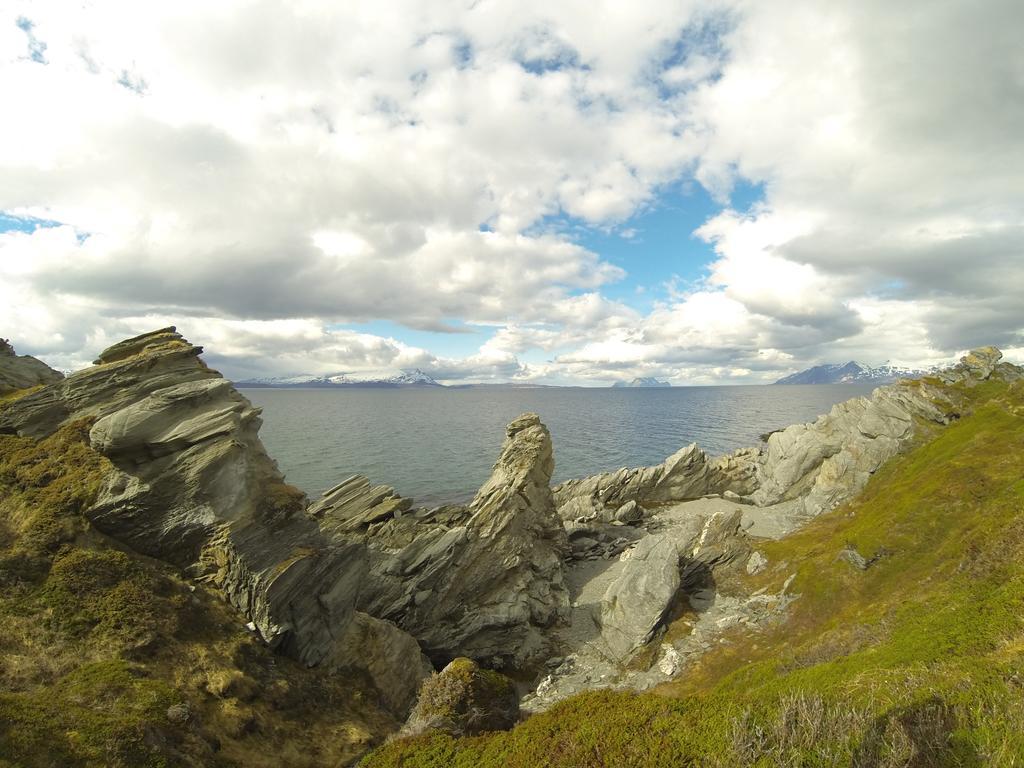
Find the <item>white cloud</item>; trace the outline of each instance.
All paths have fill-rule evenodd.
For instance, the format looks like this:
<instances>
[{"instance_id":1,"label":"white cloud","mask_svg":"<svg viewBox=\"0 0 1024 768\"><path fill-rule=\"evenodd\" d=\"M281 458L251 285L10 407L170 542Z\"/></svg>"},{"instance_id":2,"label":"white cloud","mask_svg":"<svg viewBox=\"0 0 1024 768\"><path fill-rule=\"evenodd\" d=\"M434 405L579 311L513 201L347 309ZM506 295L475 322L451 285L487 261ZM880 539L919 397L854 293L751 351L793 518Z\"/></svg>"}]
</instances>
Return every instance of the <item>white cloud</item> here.
<instances>
[{"instance_id":1,"label":"white cloud","mask_svg":"<svg viewBox=\"0 0 1024 768\"><path fill-rule=\"evenodd\" d=\"M1019 3L1000 1L979 6L966 3L789 3L784 13L763 3L741 3L742 20L726 39L731 54L719 80L701 85L693 100L706 142L697 176L721 192L739 176L766 184L766 200L747 217L724 213L701 230L712 237L723 259L713 266L713 282L753 311L788 321L833 324L836 346L897 351L919 360L979 343L1012 343L1024 328L1024 305L1009 287L1024 285L1024 157L1019 136L1024 116L1024 54L1013 31L1024 17ZM918 319L902 343L872 335L878 314L893 328L909 315Z\"/></svg>"},{"instance_id":2,"label":"white cloud","mask_svg":"<svg viewBox=\"0 0 1024 768\"><path fill-rule=\"evenodd\" d=\"M0 212L56 220L64 226L0 235L0 328L25 348L68 368L86 361L103 344L170 318L216 353L229 369L276 372L425 367L457 378L507 376L603 381L629 374L670 376L674 381L757 380L822 359L932 361L987 341L1020 348L1024 326L1024 152L1024 54L1016 37L1024 13L1015 1L915 3L719 0L667 0L633 5L610 2L391 2L377 5L253 0L156 6L119 2L67 6L15 0L0 13L0 85L9 119L0 121ZM696 232L715 250L706 278L643 314L607 296L624 270L544 226L549 215L570 215L593 227L615 226L656 201L667 183L693 178L719 197L724 209ZM496 327L476 355L454 361L395 339L330 328L380 318L422 329L449 330L452 320ZM725 205L740 180L763 184L764 200L745 213Z\"/></svg>"}]
</instances>

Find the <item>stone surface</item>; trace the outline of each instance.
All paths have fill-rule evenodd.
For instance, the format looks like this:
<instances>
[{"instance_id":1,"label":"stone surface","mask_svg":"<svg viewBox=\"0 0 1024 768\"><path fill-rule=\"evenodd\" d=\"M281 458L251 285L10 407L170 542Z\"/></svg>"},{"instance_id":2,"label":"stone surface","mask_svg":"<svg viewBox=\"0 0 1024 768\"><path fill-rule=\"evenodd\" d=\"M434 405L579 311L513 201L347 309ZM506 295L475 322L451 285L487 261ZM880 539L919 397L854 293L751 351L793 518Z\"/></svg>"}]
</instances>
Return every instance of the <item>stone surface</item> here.
<instances>
[{"instance_id":1,"label":"stone surface","mask_svg":"<svg viewBox=\"0 0 1024 768\"><path fill-rule=\"evenodd\" d=\"M759 551L752 552L747 561L745 569L748 575L755 575L764 570L768 563L768 559Z\"/></svg>"},{"instance_id":2,"label":"stone surface","mask_svg":"<svg viewBox=\"0 0 1024 768\"><path fill-rule=\"evenodd\" d=\"M779 611L784 604L763 596L750 600L722 596L714 578L731 569L742 571L752 550L742 522L748 506L741 506L719 498L706 498L657 508L646 516L641 527L621 527L616 530L629 531L637 543L616 558L571 562L566 578L571 591L572 609L570 624L552 630L556 656L547 663L535 689L524 697L522 707L535 712L581 690L605 687L644 689L673 678L698 658L704 646L690 642L688 635L666 644L659 629L669 621L690 622L695 636L706 638L720 631L718 621L730 626L733 622L756 623ZM627 631L606 629L602 624L606 593L620 591L632 578L627 569L636 577L657 572L640 564L649 557L647 550L660 548L670 554L657 562L666 569L659 590L638 623L621 622ZM626 603L626 607L640 613L640 602ZM640 653L658 641L661 649ZM591 530L600 523L584 524ZM566 523L572 531L578 524Z\"/></svg>"},{"instance_id":3,"label":"stone surface","mask_svg":"<svg viewBox=\"0 0 1024 768\"><path fill-rule=\"evenodd\" d=\"M485 732L510 729L519 720L519 700L512 681L493 671L484 669L468 658L456 658L441 671L424 682L415 706L400 735L415 736L431 730L443 731L457 737L477 735Z\"/></svg>"},{"instance_id":4,"label":"stone surface","mask_svg":"<svg viewBox=\"0 0 1024 768\"><path fill-rule=\"evenodd\" d=\"M631 469L623 469L578 480L570 480L555 486L554 493L560 516L565 520L601 518L607 521L615 519L618 510L633 504L643 507L700 498L709 494L718 494L729 491L745 495L753 490L758 452L754 449L746 449L712 460L694 443L679 450L660 465Z\"/></svg>"},{"instance_id":5,"label":"stone surface","mask_svg":"<svg viewBox=\"0 0 1024 768\"><path fill-rule=\"evenodd\" d=\"M994 375L1013 380L1020 375L1019 368L1000 363L1001 353L993 347L982 347L963 357L960 363L930 379L900 381L877 389L871 395L839 403L813 423L793 425L765 436L765 446L740 450L723 457L710 458L694 444L683 448L660 465L616 471L562 483L553 490L563 520L615 519L615 511L632 502L648 507L685 501L712 495L763 508L777 507L787 523L778 527L765 520L765 529L790 530L794 524L837 506L862 490L871 474L900 451L913 438L917 419L945 425L958 416L957 394L946 385L956 383L971 386Z\"/></svg>"},{"instance_id":6,"label":"stone surface","mask_svg":"<svg viewBox=\"0 0 1024 768\"><path fill-rule=\"evenodd\" d=\"M631 500L617 509L614 515L614 520L623 523L635 523L641 521L645 515L645 511L635 500Z\"/></svg>"},{"instance_id":7,"label":"stone surface","mask_svg":"<svg viewBox=\"0 0 1024 768\"><path fill-rule=\"evenodd\" d=\"M390 486L373 486L366 477L357 475L350 478L323 493L322 497L310 506L309 513L320 521L321 528L327 532L345 534L367 531L375 524L398 518L412 507L412 500L399 496Z\"/></svg>"},{"instance_id":8,"label":"stone surface","mask_svg":"<svg viewBox=\"0 0 1024 768\"><path fill-rule=\"evenodd\" d=\"M414 524L417 535L397 552L379 548L383 542L369 541L376 557L360 601L360 610L392 621L417 637L434 663L443 663L458 656L466 656L499 668L520 668L544 654L547 643L543 631L566 618L569 610L563 562L569 551L567 536L556 513L549 483L554 464L550 434L535 414L525 414L509 424L502 451L489 479L466 509L428 516Z\"/></svg>"},{"instance_id":9,"label":"stone surface","mask_svg":"<svg viewBox=\"0 0 1024 768\"><path fill-rule=\"evenodd\" d=\"M611 655L617 660L624 661L637 649L650 640L676 595L680 585L679 547L672 537L664 535L652 535L642 539L633 551L619 577L609 586L602 599L600 614L602 636Z\"/></svg>"},{"instance_id":10,"label":"stone surface","mask_svg":"<svg viewBox=\"0 0 1024 768\"><path fill-rule=\"evenodd\" d=\"M64 377L61 373L52 369L40 360L27 355L18 356L13 348L6 339L0 339L0 396L6 395L16 391L60 381Z\"/></svg>"},{"instance_id":11,"label":"stone surface","mask_svg":"<svg viewBox=\"0 0 1024 768\"><path fill-rule=\"evenodd\" d=\"M366 670L381 694L388 709L402 717L412 709L420 686L434 671L428 659L423 655L417 642L413 637L390 622L357 611L337 639L324 661L324 667L352 668L352 659L360 659L359 667Z\"/></svg>"},{"instance_id":12,"label":"stone surface","mask_svg":"<svg viewBox=\"0 0 1024 768\"><path fill-rule=\"evenodd\" d=\"M962 389L993 377L1015 382L1024 376L1021 368L1000 362L1001 353L992 347L972 351L953 368L919 380L898 382L836 406L812 423L795 425L764 436L765 445L713 459L689 445L659 466L622 470L560 484L553 493L573 545L573 556L586 553L584 559L572 561L566 577L574 598L570 625L555 632L557 654L523 702L524 709L535 712L579 691L603 687L645 689L680 674L737 628L754 627L775 620L797 596L786 593L793 576L781 578L777 594L723 592L720 583L736 585L735 575L764 573L769 565L763 554L752 550L749 535L778 539L803 525L809 518L849 500L864 487L872 473L907 446L921 423L947 424L959 417ZM631 529L639 542L613 562L592 559L604 525L633 502L647 508ZM641 656L636 650L660 637L659 625L677 615L690 632ZM851 548L838 555L862 571L890 553L882 547L868 559ZM644 658L652 663L646 668L636 666ZM693 613L687 614L682 597Z\"/></svg>"}]
</instances>

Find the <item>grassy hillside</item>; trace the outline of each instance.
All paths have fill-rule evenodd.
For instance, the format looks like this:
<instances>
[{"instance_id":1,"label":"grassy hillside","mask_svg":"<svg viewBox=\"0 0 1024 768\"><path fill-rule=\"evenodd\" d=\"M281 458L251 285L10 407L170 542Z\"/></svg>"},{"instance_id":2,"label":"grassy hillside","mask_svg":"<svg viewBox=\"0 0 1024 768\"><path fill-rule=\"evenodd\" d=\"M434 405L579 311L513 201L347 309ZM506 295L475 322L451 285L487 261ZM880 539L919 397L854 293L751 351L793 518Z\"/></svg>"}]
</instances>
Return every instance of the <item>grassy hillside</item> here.
<instances>
[{"instance_id":1,"label":"grassy hillside","mask_svg":"<svg viewBox=\"0 0 1024 768\"><path fill-rule=\"evenodd\" d=\"M212 592L186 584L173 569L121 549L90 528L81 513L93 499L110 464L87 446L88 424L76 424L43 441L0 435L0 666L0 766L338 766L350 763L395 726L365 682L311 671L269 652L243 628L243 619Z\"/></svg>"},{"instance_id":2,"label":"grassy hillside","mask_svg":"<svg viewBox=\"0 0 1024 768\"><path fill-rule=\"evenodd\" d=\"M920 445L882 468L858 500L823 516L786 540L760 545L770 567L740 585L751 592L764 587L776 593L791 574L796 574L789 591L800 594L781 623L763 632L740 631L677 682L649 695L596 691L572 698L506 732L457 741L441 734L391 742L364 760L364 768L447 766L518 768L624 766L933 766L1024 766L1024 384L987 383L966 392L965 417L935 436L922 424ZM863 571L840 554L851 548L873 563Z\"/></svg>"}]
</instances>

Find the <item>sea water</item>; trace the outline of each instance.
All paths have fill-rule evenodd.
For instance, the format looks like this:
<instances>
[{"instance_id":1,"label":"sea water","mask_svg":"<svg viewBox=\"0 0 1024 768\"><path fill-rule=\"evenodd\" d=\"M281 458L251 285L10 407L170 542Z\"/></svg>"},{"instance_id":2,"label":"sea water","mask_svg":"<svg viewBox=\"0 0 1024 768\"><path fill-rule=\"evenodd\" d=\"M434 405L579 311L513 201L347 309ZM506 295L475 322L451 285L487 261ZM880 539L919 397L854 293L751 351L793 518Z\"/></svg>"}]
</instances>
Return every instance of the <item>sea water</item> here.
<instances>
[{"instance_id":1,"label":"sea water","mask_svg":"<svg viewBox=\"0 0 1024 768\"><path fill-rule=\"evenodd\" d=\"M872 384L682 387L641 389L583 388L442 387L311 389L242 389L244 395L263 410L262 440L289 480L312 497L354 474L365 474L375 484L387 484L422 506L468 501L488 477L503 440L505 425L524 411L536 411L552 433L555 459L554 482L624 467L656 464L692 441L714 456L759 443L762 434L796 423L811 421L839 402L871 392Z\"/></svg>"}]
</instances>

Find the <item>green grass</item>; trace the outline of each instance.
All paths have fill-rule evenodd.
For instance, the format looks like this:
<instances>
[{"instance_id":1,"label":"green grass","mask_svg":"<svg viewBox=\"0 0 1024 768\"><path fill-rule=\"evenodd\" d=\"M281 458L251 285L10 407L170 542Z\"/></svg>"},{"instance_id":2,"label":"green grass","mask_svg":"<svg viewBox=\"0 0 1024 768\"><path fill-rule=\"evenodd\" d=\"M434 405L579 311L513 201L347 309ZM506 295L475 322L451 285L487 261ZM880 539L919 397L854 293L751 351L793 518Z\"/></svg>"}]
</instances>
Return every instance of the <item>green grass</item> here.
<instances>
[{"instance_id":1,"label":"green grass","mask_svg":"<svg viewBox=\"0 0 1024 768\"><path fill-rule=\"evenodd\" d=\"M168 739L159 729L169 726L166 715L167 708L183 698L163 681L148 679L142 669L121 660L109 660L85 665L63 678L52 687L38 688L30 692L0 693L0 744L5 758L19 765L87 765L168 766L166 756L146 743Z\"/></svg>"},{"instance_id":2,"label":"green grass","mask_svg":"<svg viewBox=\"0 0 1024 768\"><path fill-rule=\"evenodd\" d=\"M650 695L593 691L568 700L506 732L459 740L438 734L388 743L363 761L364 768L447 766L483 767L714 766L932 766L1024 766L1024 384L989 383L958 393L964 397L964 418L883 467L856 501L823 516L787 539L760 545L770 567L743 585L751 591L764 586L777 593L788 576L797 574L789 590L800 595L778 626L751 634L735 633L728 644L706 655L684 678ZM865 555L887 553L865 572L837 557L848 545Z\"/></svg>"}]
</instances>

